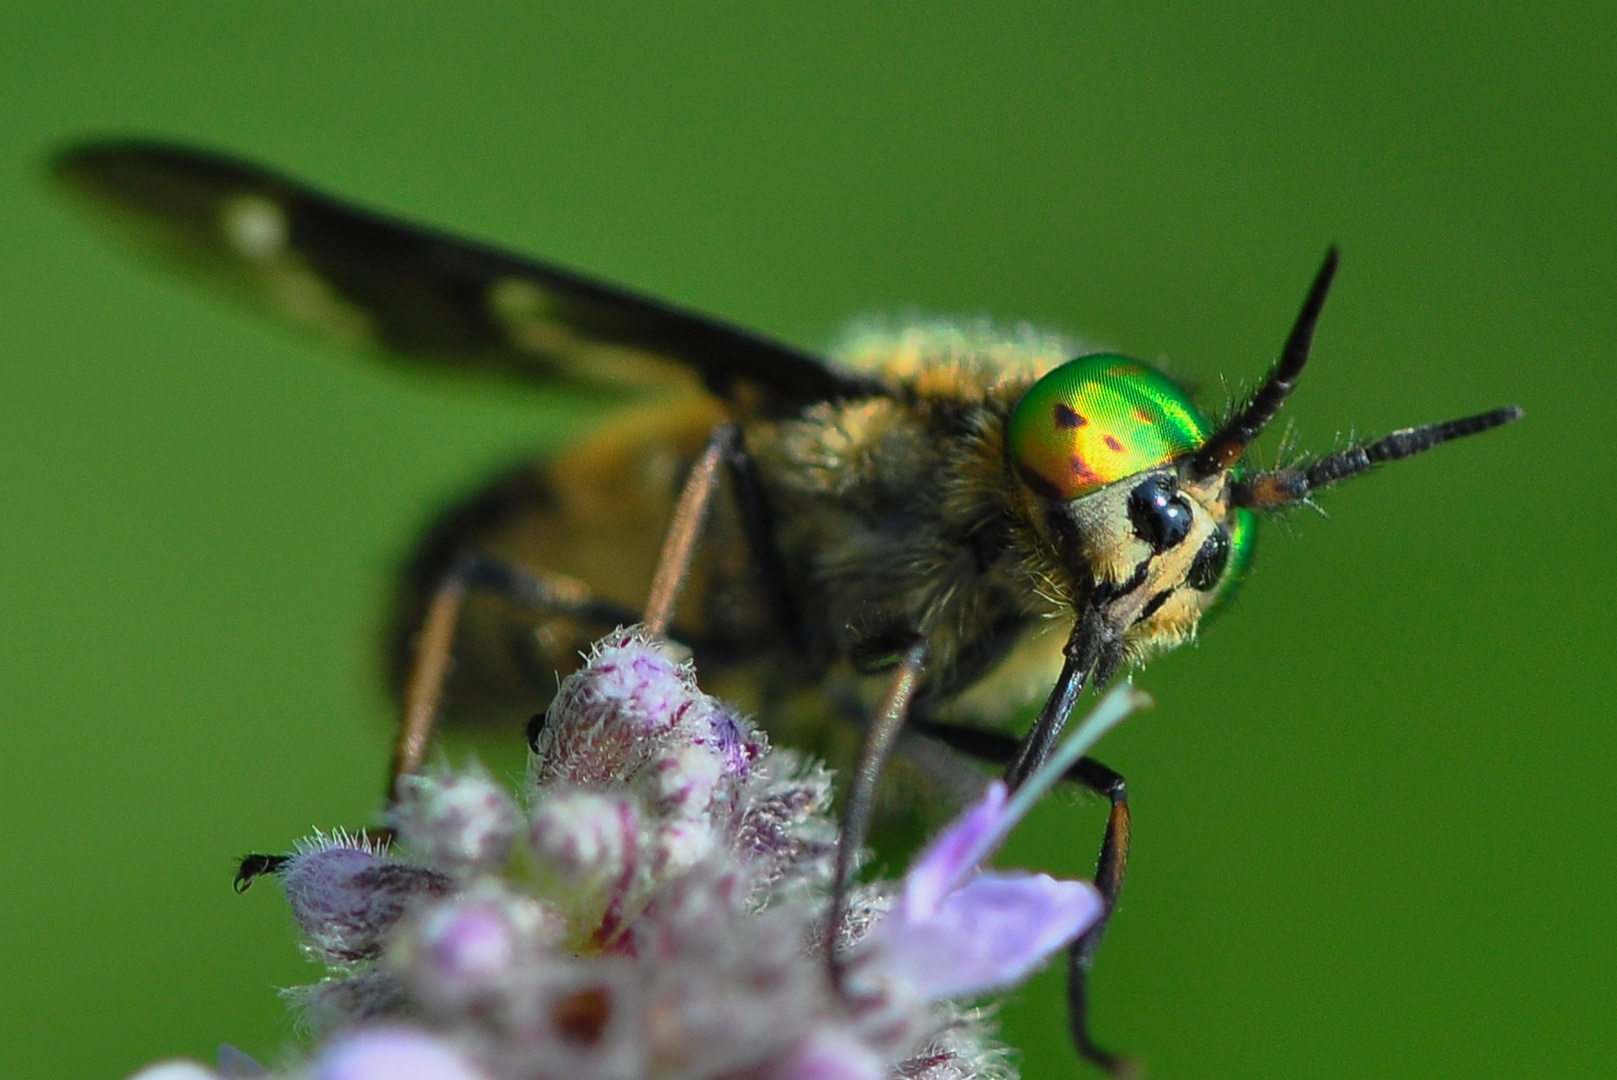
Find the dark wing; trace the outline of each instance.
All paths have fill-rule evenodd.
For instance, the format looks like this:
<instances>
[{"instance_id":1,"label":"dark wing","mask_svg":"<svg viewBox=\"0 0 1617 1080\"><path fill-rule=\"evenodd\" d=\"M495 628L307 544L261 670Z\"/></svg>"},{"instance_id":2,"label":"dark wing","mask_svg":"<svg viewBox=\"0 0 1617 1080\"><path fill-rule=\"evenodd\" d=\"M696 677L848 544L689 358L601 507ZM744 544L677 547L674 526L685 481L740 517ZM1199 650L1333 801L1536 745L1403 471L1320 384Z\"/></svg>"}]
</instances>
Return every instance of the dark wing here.
<instances>
[{"instance_id":1,"label":"dark wing","mask_svg":"<svg viewBox=\"0 0 1617 1080\"><path fill-rule=\"evenodd\" d=\"M61 188L80 197L139 248L267 313L352 347L369 348L430 367L496 375L539 383L623 390L694 382L747 408L784 413L819 400L864 397L885 392L878 383L766 338L545 264L356 207L263 168L210 152L150 141L98 141L71 147L53 159L52 172Z\"/></svg>"}]
</instances>

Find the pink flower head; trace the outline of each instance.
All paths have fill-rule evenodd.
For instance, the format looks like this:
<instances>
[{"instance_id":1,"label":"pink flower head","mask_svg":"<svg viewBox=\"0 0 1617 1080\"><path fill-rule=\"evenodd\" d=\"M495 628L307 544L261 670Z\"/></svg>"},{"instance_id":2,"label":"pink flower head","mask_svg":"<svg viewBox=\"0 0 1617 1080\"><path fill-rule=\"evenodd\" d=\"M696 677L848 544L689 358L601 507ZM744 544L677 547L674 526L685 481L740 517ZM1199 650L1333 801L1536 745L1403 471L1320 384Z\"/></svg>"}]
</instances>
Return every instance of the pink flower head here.
<instances>
[{"instance_id":1,"label":"pink flower head","mask_svg":"<svg viewBox=\"0 0 1617 1080\"><path fill-rule=\"evenodd\" d=\"M281 1080L619 1080L627 1076L656 1080L996 1080L1013 1076L980 1011L956 1001L1015 983L1098 921L1105 904L1090 883L983 868L1013 826L1105 729L1140 702L1115 690L1013 795L997 783L928 847L897 887L859 886L841 941L849 982L827 978L826 958L804 945L822 939L836 840L829 773L797 752L771 750L762 731L696 686L693 669L663 642L631 627L608 636L562 686L533 748L522 801L503 792L483 769L437 770L408 778L389 820L402 842L394 851L343 833L314 836L290 856L271 859L311 954L327 965L327 976L293 994L317 1045L309 1059L273 1075ZM171 1061L141 1075L140 1080L226 1080L266 1075L245 1054L221 1052L218 1069Z\"/></svg>"}]
</instances>

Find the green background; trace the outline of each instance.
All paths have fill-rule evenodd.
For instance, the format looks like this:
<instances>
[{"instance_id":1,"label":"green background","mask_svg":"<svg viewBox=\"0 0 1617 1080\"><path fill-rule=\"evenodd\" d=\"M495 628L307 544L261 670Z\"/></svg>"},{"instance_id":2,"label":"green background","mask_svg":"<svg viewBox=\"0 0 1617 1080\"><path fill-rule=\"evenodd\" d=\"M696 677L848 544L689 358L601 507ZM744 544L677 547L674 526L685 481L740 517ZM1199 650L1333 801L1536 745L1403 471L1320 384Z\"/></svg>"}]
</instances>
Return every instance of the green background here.
<instances>
[{"instance_id":1,"label":"green background","mask_svg":"<svg viewBox=\"0 0 1617 1080\"><path fill-rule=\"evenodd\" d=\"M1274 354L1327 242L1340 240L1345 264L1290 418L1304 447L1519 402L1525 423L1384 471L1263 532L1255 575L1232 615L1140 677L1160 704L1110 738L1103 755L1132 781L1138 844L1125 901L1096 973L1097 1032L1163 1077L1610 1075L1617 1069L1612 716L1613 341L1617 336L1617 23L1610 5L1356 5L1298 13L1292 5L881 5L651 7L203 3L6 5L0 13L0 1073L22 1077L114 1078L164 1054L208 1056L221 1038L272 1058L292 1035L272 987L308 979L274 888L231 894L232 856L372 813L384 763L387 713L371 654L390 567L431 509L522 449L559 443L581 418L518 394L391 375L266 328L114 257L42 192L38 166L51 146L88 133L154 133L232 148L396 210L502 241L816 347L859 312L914 308L1045 321L1176 367L1221 404L1221 377L1251 381ZM1021 991L1004 1020L1033 1077L1073 1075L1055 977ZM1007 857L1075 874L1090 865L1100 809L1071 801L1046 807Z\"/></svg>"}]
</instances>

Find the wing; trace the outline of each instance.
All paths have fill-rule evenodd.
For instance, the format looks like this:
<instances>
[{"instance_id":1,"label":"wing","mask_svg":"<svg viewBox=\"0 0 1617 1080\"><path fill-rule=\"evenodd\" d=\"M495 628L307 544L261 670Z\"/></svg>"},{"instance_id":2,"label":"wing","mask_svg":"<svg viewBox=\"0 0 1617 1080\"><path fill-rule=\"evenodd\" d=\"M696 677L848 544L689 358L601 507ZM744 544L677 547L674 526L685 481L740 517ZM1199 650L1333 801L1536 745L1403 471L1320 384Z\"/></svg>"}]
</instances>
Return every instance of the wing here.
<instances>
[{"instance_id":1,"label":"wing","mask_svg":"<svg viewBox=\"0 0 1617 1080\"><path fill-rule=\"evenodd\" d=\"M428 367L556 385L618 390L699 384L742 407L770 413L791 412L813 401L881 395L881 384L759 335L603 284L575 273L353 206L272 171L215 153L150 141L97 141L71 147L54 158L51 171L59 186L113 224L114 232L136 247L266 313L341 343Z\"/></svg>"}]
</instances>

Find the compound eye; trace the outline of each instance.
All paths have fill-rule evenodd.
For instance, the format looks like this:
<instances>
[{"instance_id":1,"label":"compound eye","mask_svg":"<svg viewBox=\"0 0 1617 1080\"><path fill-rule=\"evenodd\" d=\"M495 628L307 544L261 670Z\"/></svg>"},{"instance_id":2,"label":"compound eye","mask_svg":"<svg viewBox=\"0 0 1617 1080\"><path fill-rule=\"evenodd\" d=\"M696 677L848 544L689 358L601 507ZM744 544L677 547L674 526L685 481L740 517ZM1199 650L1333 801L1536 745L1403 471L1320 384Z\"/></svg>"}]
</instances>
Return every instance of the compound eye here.
<instances>
[{"instance_id":1,"label":"compound eye","mask_svg":"<svg viewBox=\"0 0 1617 1080\"><path fill-rule=\"evenodd\" d=\"M1135 534L1151 546L1154 552L1161 553L1178 546L1190 532L1193 522L1193 513L1185 497L1178 492L1176 482L1170 476L1157 475L1148 478L1135 487L1129 496L1128 511Z\"/></svg>"},{"instance_id":2,"label":"compound eye","mask_svg":"<svg viewBox=\"0 0 1617 1080\"><path fill-rule=\"evenodd\" d=\"M1219 526L1206 540L1197 553L1187 574L1186 583L1195 590L1205 592L1215 587L1223 576L1231 557L1231 543L1229 533L1225 527Z\"/></svg>"},{"instance_id":3,"label":"compound eye","mask_svg":"<svg viewBox=\"0 0 1617 1080\"><path fill-rule=\"evenodd\" d=\"M1008 426L1007 447L1012 463L1029 487L1048 499L1072 500L1128 477L1157 468L1197 450L1212 429L1184 393L1159 372L1139 362L1111 354L1094 354L1070 361L1046 373L1030 387L1013 412Z\"/></svg>"}]
</instances>

